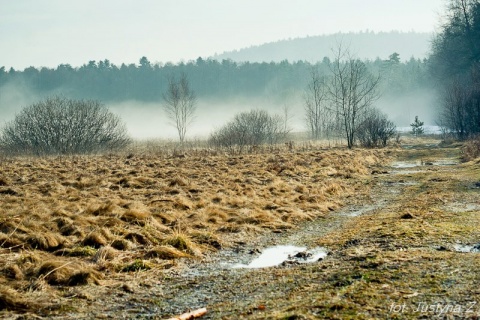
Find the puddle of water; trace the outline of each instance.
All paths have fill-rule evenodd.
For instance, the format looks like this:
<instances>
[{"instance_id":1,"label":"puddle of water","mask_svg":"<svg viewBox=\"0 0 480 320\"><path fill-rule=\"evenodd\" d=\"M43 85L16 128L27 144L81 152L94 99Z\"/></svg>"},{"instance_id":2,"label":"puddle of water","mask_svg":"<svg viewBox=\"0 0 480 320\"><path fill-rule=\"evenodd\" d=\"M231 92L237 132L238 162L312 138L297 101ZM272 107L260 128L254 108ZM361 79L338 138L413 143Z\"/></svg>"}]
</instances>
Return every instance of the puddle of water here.
<instances>
[{"instance_id":1,"label":"puddle of water","mask_svg":"<svg viewBox=\"0 0 480 320\"><path fill-rule=\"evenodd\" d=\"M417 182L411 181L407 181L402 180L398 181L387 181L382 184L386 186L388 187L401 186L414 186L420 184ZM400 173L400 171L395 171L398 173Z\"/></svg>"},{"instance_id":2,"label":"puddle of water","mask_svg":"<svg viewBox=\"0 0 480 320\"><path fill-rule=\"evenodd\" d=\"M454 160L438 160L433 162L432 161L433 165L442 166L451 166L459 164L459 162Z\"/></svg>"},{"instance_id":3,"label":"puddle of water","mask_svg":"<svg viewBox=\"0 0 480 320\"><path fill-rule=\"evenodd\" d=\"M423 162L422 160L413 162L403 161L397 161L392 163L391 166L392 168L401 169L406 169L413 168L421 166L449 166L456 165L459 163L457 160L447 159L442 159L444 160L428 161Z\"/></svg>"},{"instance_id":4,"label":"puddle of water","mask_svg":"<svg viewBox=\"0 0 480 320\"><path fill-rule=\"evenodd\" d=\"M473 245L469 245L455 244L454 247L455 251L460 252L466 253L470 253L471 252L476 253L480 252L480 242L479 244Z\"/></svg>"},{"instance_id":5,"label":"puddle of water","mask_svg":"<svg viewBox=\"0 0 480 320\"><path fill-rule=\"evenodd\" d=\"M413 168L421 165L421 163L419 162L407 162L399 161L391 164L391 167L394 168L402 169L405 168Z\"/></svg>"},{"instance_id":6,"label":"puddle of water","mask_svg":"<svg viewBox=\"0 0 480 320\"><path fill-rule=\"evenodd\" d=\"M423 172L419 170L394 170L390 173L392 174L403 175L413 174Z\"/></svg>"},{"instance_id":7,"label":"puddle of water","mask_svg":"<svg viewBox=\"0 0 480 320\"><path fill-rule=\"evenodd\" d=\"M421 166L421 162L420 161L416 162L409 162L399 161L397 162L393 162L390 167L391 167L398 170L393 170L392 169L391 174L412 174L420 172L420 170L406 170L404 169L409 169L416 168Z\"/></svg>"},{"instance_id":8,"label":"puddle of water","mask_svg":"<svg viewBox=\"0 0 480 320\"><path fill-rule=\"evenodd\" d=\"M237 264L232 267L235 268L261 268L277 266L286 261L302 263L312 263L324 258L327 254L327 251L321 247L308 250L304 247L300 247L288 245L282 245L265 249L260 256L251 261L248 265L242 264Z\"/></svg>"}]
</instances>

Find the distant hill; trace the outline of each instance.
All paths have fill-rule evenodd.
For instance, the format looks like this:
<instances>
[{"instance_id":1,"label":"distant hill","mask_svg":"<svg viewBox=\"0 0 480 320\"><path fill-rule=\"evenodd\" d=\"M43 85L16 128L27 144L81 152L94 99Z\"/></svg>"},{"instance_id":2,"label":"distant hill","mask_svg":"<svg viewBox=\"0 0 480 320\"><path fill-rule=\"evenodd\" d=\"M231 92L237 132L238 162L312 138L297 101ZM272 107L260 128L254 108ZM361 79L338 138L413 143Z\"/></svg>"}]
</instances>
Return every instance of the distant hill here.
<instances>
[{"instance_id":1,"label":"distant hill","mask_svg":"<svg viewBox=\"0 0 480 320\"><path fill-rule=\"evenodd\" d=\"M330 35L312 36L301 38L282 40L223 53L215 55L213 58L219 60L226 59L230 59L237 62L243 62L247 61L252 62L279 62L283 60L294 61L306 61L314 63L322 60L325 56L332 57L332 48L336 47L339 42L345 45L349 45L351 51L359 58L373 60L377 58L386 59L390 55L395 52L399 53L402 61L408 60L412 57L423 59L427 56L430 49L430 43L433 35L431 33L397 32L396 31L375 33L366 31L358 33L339 33Z\"/></svg>"}]
</instances>

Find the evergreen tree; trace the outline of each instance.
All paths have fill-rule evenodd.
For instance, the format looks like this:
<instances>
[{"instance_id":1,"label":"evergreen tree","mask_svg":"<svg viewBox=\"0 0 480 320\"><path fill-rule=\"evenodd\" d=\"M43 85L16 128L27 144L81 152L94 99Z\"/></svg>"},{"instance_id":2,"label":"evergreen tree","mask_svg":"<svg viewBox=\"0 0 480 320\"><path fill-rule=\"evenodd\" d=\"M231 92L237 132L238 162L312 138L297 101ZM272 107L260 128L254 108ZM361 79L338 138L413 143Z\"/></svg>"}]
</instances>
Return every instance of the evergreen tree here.
<instances>
[{"instance_id":1,"label":"evergreen tree","mask_svg":"<svg viewBox=\"0 0 480 320\"><path fill-rule=\"evenodd\" d=\"M413 128L412 129L411 133L416 137L418 137L418 135L420 135L424 133L424 127L423 129L424 122L420 121L418 118L418 116L415 116L415 121L411 124L409 125Z\"/></svg>"}]
</instances>

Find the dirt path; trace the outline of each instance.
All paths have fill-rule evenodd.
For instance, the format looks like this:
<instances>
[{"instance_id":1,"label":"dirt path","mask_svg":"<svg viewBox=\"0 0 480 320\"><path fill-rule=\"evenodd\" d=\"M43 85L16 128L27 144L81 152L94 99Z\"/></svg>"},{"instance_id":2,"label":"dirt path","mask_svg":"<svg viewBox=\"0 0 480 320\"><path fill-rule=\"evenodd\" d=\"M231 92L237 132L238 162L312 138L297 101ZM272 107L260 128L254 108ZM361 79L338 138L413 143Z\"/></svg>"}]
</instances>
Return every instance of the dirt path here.
<instances>
[{"instance_id":1,"label":"dirt path","mask_svg":"<svg viewBox=\"0 0 480 320\"><path fill-rule=\"evenodd\" d=\"M471 189L480 178L478 164L468 168L457 164L458 150L432 150L430 146L400 154L398 161L373 172L370 196L361 196L350 199L351 204L322 218L300 224L297 229L254 237L249 242L240 237L233 247L210 255L201 261L185 261L183 265L158 274L158 278L153 282L151 274L143 278L139 272L135 287L113 285L102 287L104 299L90 300L84 297L79 300L87 314L71 314L77 318L149 318L161 319L206 306L208 313L201 319L307 319L330 318L338 319L403 318L441 318L447 314L454 318L479 315L480 309L475 303L480 303L478 286L480 275L474 266L478 266L480 255L462 254L451 248L456 243L470 244L480 237L477 227L480 198L478 191ZM248 264L265 249L277 245L293 245L310 248L322 246L330 253L322 261L306 264L288 264L267 268L232 268L238 264ZM442 312L428 309L433 304L440 307Z\"/></svg>"},{"instance_id":2,"label":"dirt path","mask_svg":"<svg viewBox=\"0 0 480 320\"><path fill-rule=\"evenodd\" d=\"M344 225L362 215L372 215L389 205L403 192L405 187L416 183L408 175L414 168L415 172L425 171L427 166L419 166L414 162L404 162L382 169L385 173L376 177L370 198L361 200L362 205L350 205L337 212L332 213L328 217L303 223L296 229L285 233L277 234L268 234L248 244L241 243L231 250L224 250L211 257L210 261L194 264L174 274L161 286L162 294L162 302L155 311L161 314L170 315L178 314L190 309L194 309L207 306L210 312L204 319L227 318L238 316L238 310L251 310L251 305L256 305L262 310L264 301L273 301L282 297L287 293L295 288L296 277L309 277L304 272L306 266L299 265L260 269L247 269L231 268L238 263L246 264L259 255L264 248L279 245L292 245L312 248L319 239L331 232L341 230ZM286 279L278 276L278 271L284 268L297 268L299 272L294 279ZM236 305L235 310L223 309L227 305Z\"/></svg>"}]
</instances>

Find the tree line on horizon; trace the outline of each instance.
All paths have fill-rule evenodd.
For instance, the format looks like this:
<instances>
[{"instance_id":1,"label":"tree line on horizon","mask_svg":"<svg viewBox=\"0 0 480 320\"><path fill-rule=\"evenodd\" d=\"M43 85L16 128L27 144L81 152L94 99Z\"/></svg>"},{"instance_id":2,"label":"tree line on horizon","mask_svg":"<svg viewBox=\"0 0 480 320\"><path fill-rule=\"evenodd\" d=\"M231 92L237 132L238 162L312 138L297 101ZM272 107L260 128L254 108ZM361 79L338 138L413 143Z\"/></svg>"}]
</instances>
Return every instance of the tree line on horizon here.
<instances>
[{"instance_id":1,"label":"tree line on horizon","mask_svg":"<svg viewBox=\"0 0 480 320\"><path fill-rule=\"evenodd\" d=\"M105 102L133 100L147 102L161 101L172 77L186 74L192 87L199 98L223 98L241 96L257 97L262 96L271 97L280 99L290 92L304 92L312 68L328 71L330 61L327 57L315 64L303 61L289 62L238 63L230 60L199 59L185 63L152 64L146 57L142 57L137 64L124 64L117 66L108 60L92 61L75 68L68 64L62 64L54 68L41 68L29 67L21 71L0 67L0 88L8 83L22 86L41 96L62 94L79 99L95 99ZM373 72L382 74L382 89L385 93L399 94L431 86L428 74L428 61L412 58L403 62L397 53L392 53L388 59L365 60L366 67Z\"/></svg>"}]
</instances>

